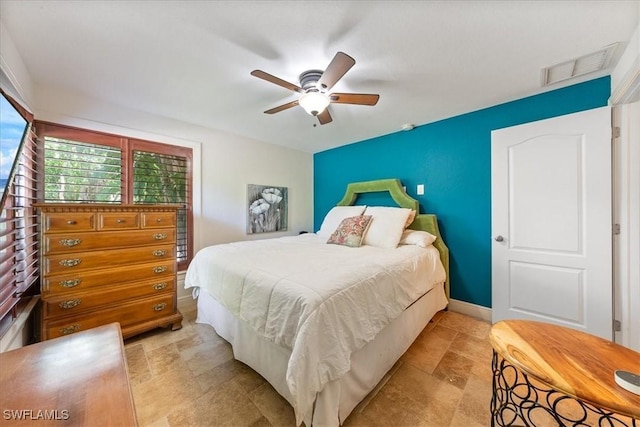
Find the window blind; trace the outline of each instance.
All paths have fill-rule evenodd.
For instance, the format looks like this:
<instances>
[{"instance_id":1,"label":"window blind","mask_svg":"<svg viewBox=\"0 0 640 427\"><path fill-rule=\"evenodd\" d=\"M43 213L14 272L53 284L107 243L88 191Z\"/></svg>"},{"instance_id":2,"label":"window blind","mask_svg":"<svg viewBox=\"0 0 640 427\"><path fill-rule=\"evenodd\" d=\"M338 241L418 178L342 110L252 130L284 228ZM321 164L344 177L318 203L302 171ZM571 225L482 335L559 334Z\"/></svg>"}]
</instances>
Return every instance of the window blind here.
<instances>
[{"instance_id":1,"label":"window blind","mask_svg":"<svg viewBox=\"0 0 640 427\"><path fill-rule=\"evenodd\" d=\"M27 133L23 149L14 178L13 183L9 188L9 192L0 216L0 336L18 314L21 301L21 297L36 293L35 286L39 276L39 249L37 239L37 214L31 206L37 201L38 177L37 166L38 153L36 147L36 138L32 128Z\"/></svg>"},{"instance_id":2,"label":"window blind","mask_svg":"<svg viewBox=\"0 0 640 427\"><path fill-rule=\"evenodd\" d=\"M133 202L148 204L179 204L183 207L177 210L177 256L178 262L185 261L188 256L187 223L187 205L189 198L188 159L181 156L134 150L133 155Z\"/></svg>"},{"instance_id":3,"label":"window blind","mask_svg":"<svg viewBox=\"0 0 640 427\"><path fill-rule=\"evenodd\" d=\"M122 199L121 182L122 169L121 150L117 147L105 146L44 136L44 200L48 202L65 202L82 203L86 202L105 203L120 203Z\"/></svg>"}]
</instances>

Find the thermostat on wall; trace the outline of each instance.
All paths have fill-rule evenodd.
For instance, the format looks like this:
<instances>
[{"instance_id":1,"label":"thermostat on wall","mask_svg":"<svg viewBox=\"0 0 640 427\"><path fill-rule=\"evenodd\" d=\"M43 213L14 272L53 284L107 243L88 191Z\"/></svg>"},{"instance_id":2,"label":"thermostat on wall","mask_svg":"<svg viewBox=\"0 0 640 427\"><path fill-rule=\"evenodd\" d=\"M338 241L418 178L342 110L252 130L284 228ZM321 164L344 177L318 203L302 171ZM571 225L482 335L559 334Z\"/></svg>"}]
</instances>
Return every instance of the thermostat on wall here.
<instances>
[{"instance_id":1,"label":"thermostat on wall","mask_svg":"<svg viewBox=\"0 0 640 427\"><path fill-rule=\"evenodd\" d=\"M636 394L640 395L640 375L636 374L627 371L615 370L615 380L618 385L626 390Z\"/></svg>"}]
</instances>

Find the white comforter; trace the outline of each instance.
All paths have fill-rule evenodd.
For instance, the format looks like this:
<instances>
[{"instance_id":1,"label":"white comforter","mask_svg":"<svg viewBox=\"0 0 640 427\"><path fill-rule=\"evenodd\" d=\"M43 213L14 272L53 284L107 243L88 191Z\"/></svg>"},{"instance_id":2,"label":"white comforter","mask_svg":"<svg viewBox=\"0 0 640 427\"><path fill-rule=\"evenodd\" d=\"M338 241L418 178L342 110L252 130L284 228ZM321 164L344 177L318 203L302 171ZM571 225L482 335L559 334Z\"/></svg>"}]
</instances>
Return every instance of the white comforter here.
<instances>
[{"instance_id":1,"label":"white comforter","mask_svg":"<svg viewBox=\"0 0 640 427\"><path fill-rule=\"evenodd\" d=\"M355 248L326 244L324 239L311 233L298 236L232 243L207 247L198 252L189 266L185 280L185 288L193 287L195 297L201 287L263 337L291 351L286 380L292 396L298 424L311 413L315 396L327 382L338 378L350 369L351 353L361 348L402 311L436 284L445 281L445 273L435 248L421 248L417 246L401 246L396 249L383 249L370 246Z\"/></svg>"}]
</instances>

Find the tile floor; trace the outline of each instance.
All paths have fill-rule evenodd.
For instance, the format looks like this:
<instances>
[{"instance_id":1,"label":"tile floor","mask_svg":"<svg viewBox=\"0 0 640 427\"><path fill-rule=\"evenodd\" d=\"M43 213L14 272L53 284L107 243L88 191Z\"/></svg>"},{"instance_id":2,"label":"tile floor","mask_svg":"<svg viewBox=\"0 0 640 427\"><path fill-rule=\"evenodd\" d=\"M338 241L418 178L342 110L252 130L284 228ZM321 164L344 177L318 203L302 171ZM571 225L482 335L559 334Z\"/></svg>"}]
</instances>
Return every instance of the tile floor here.
<instances>
[{"instance_id":1,"label":"tile floor","mask_svg":"<svg viewBox=\"0 0 640 427\"><path fill-rule=\"evenodd\" d=\"M158 329L125 341L125 349L139 424L143 426L228 426L233 427L294 426L295 421L292 408L271 386L249 367L233 359L230 345L216 334L210 326L195 323L195 304L187 303L180 306L184 316L183 329L176 331ZM491 347L488 341L490 324L453 312L439 312L378 386L352 413L343 425L350 427L371 426L458 426L463 427L486 426L490 424L489 405L491 394Z\"/></svg>"}]
</instances>

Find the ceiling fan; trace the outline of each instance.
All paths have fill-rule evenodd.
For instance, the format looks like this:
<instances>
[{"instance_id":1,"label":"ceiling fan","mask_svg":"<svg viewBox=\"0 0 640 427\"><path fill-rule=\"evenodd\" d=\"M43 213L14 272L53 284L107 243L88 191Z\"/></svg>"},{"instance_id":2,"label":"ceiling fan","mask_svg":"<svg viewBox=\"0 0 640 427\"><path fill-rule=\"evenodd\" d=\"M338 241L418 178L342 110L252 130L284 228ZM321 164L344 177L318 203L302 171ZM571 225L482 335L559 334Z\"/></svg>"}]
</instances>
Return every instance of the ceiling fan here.
<instances>
[{"instance_id":1,"label":"ceiling fan","mask_svg":"<svg viewBox=\"0 0 640 427\"><path fill-rule=\"evenodd\" d=\"M325 71L319 70L308 70L299 75L300 86L293 84L260 70L251 71L252 75L290 90L301 94L298 99L268 110L263 113L272 114L300 105L310 114L317 117L322 126L333 121L328 109L329 104L336 103L374 106L379 101L379 94L337 93L327 93L355 64L355 59L342 52L337 52Z\"/></svg>"}]
</instances>

